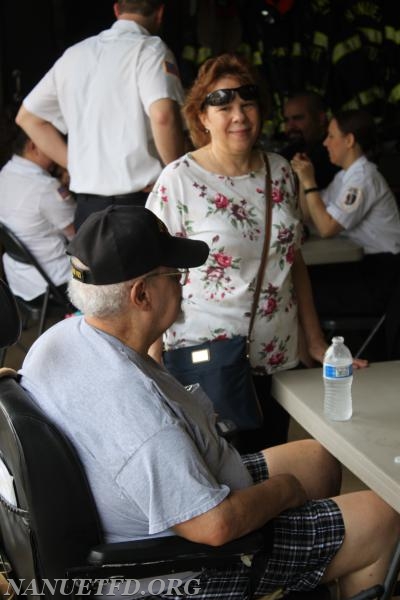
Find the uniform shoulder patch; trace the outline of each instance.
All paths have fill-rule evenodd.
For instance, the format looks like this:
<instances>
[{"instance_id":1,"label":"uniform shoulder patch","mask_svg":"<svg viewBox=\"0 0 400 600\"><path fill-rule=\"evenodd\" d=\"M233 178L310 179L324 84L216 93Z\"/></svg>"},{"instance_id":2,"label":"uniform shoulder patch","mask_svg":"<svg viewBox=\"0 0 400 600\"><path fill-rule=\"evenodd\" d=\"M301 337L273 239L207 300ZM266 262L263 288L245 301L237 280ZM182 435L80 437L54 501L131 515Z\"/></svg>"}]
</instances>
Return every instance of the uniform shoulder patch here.
<instances>
[{"instance_id":1,"label":"uniform shoulder patch","mask_svg":"<svg viewBox=\"0 0 400 600\"><path fill-rule=\"evenodd\" d=\"M70 197L70 193L69 189L65 186L64 185L60 185L57 189L57 191L63 201Z\"/></svg>"},{"instance_id":2,"label":"uniform shoulder patch","mask_svg":"<svg viewBox=\"0 0 400 600\"><path fill-rule=\"evenodd\" d=\"M349 187L344 193L339 202L340 207L343 211L348 212L352 212L356 210L362 201L363 197L363 192L361 188Z\"/></svg>"},{"instance_id":3,"label":"uniform shoulder patch","mask_svg":"<svg viewBox=\"0 0 400 600\"><path fill-rule=\"evenodd\" d=\"M170 61L164 61L164 69L166 73L178 77L180 76L179 71L177 66L174 62Z\"/></svg>"}]
</instances>

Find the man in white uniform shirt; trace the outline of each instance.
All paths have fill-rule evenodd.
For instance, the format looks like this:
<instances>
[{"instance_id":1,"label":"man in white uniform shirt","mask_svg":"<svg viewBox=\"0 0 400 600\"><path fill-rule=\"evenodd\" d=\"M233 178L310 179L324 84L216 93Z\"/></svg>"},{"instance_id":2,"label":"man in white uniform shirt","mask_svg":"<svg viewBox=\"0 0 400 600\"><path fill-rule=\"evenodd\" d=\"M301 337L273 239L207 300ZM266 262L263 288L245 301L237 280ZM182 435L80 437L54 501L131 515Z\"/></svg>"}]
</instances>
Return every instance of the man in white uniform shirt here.
<instances>
[{"instance_id":1,"label":"man in white uniform shirt","mask_svg":"<svg viewBox=\"0 0 400 600\"><path fill-rule=\"evenodd\" d=\"M74 234L73 219L76 205L68 190L55 178L50 175L49 171L54 164L21 130L14 143L14 154L11 159L0 172L0 221L13 231L29 249L56 285L66 288L66 284L70 277L70 265L65 250L67 240L72 238ZM3 263L6 276L13 293L29 301L45 293L46 282L33 266L16 261L7 254L3 254Z\"/></svg>"},{"instance_id":2,"label":"man in white uniform shirt","mask_svg":"<svg viewBox=\"0 0 400 600\"><path fill-rule=\"evenodd\" d=\"M74 224L78 228L88 215L111 204L144 204L150 189L160 173L163 165L179 157L184 151L184 137L179 107L183 100L183 91L173 55L160 38L154 35L160 28L164 6L162 0L120 0L113 5L117 20L112 27L69 48L25 99L17 117L17 122L43 151L55 161L69 170L71 190L76 193L78 205ZM63 134L68 134L68 148L65 140Z\"/></svg>"}]
</instances>

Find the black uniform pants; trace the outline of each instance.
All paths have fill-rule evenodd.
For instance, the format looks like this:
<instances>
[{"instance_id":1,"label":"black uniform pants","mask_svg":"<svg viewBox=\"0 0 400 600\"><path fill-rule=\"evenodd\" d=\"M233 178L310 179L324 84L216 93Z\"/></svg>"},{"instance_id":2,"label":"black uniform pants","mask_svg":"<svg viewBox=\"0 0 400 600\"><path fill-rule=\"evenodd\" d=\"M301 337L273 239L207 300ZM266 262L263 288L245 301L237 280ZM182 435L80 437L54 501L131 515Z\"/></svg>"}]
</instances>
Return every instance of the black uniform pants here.
<instances>
[{"instance_id":1,"label":"black uniform pants","mask_svg":"<svg viewBox=\"0 0 400 600\"><path fill-rule=\"evenodd\" d=\"M109 196L105 196L93 194L86 194L80 193L76 194L77 206L74 221L75 229L77 230L91 213L102 210L111 205L135 205L144 206L148 197L148 193L141 191L126 194Z\"/></svg>"}]
</instances>

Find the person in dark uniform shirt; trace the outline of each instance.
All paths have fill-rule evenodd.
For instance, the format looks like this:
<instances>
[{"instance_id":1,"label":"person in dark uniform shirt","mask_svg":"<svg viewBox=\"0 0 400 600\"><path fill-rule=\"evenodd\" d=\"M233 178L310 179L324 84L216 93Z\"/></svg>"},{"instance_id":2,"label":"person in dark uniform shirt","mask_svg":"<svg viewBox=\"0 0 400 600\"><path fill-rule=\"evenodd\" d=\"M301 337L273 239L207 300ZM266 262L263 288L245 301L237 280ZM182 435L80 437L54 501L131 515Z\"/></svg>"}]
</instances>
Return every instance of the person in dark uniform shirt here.
<instances>
[{"instance_id":1,"label":"person in dark uniform shirt","mask_svg":"<svg viewBox=\"0 0 400 600\"><path fill-rule=\"evenodd\" d=\"M287 160L291 160L296 153L305 153L314 165L316 181L319 188L325 188L332 180L339 169L330 162L328 153L323 143L327 133L328 119L322 98L315 92L299 92L289 97L285 103L283 109L285 132L288 142L287 146L284 146L280 152Z\"/></svg>"}]
</instances>

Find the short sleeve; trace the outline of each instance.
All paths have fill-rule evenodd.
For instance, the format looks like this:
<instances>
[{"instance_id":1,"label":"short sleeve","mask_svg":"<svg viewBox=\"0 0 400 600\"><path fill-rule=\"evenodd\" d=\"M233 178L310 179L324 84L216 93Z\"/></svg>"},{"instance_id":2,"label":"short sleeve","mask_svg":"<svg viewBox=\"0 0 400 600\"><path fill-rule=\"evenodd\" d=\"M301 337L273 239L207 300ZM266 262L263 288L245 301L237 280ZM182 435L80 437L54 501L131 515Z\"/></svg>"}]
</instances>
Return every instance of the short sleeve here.
<instances>
[{"instance_id":1,"label":"short sleeve","mask_svg":"<svg viewBox=\"0 0 400 600\"><path fill-rule=\"evenodd\" d=\"M157 100L168 98L175 101L182 106L184 99L184 94L177 65L174 57L172 53L160 39L152 37L147 39L142 51L141 58L138 62L138 87L142 103L147 114L149 114L150 105Z\"/></svg>"},{"instance_id":2,"label":"short sleeve","mask_svg":"<svg viewBox=\"0 0 400 600\"><path fill-rule=\"evenodd\" d=\"M228 487L217 483L202 458L192 438L178 425L171 425L164 428L142 445L129 460L117 476L117 483L123 494L137 504L149 522L149 534L155 534L166 530L175 525L207 512L223 501L230 491Z\"/></svg>"},{"instance_id":3,"label":"short sleeve","mask_svg":"<svg viewBox=\"0 0 400 600\"><path fill-rule=\"evenodd\" d=\"M345 229L351 229L356 227L364 218L371 208L370 195L368 191L368 186L363 182L353 181L344 185L333 202L328 205L327 212Z\"/></svg>"},{"instance_id":4,"label":"short sleeve","mask_svg":"<svg viewBox=\"0 0 400 600\"><path fill-rule=\"evenodd\" d=\"M63 133L67 133L67 128L62 113L57 94L56 77L56 72L57 62L38 83L22 102L26 109L41 118L52 123L57 129Z\"/></svg>"},{"instance_id":5,"label":"short sleeve","mask_svg":"<svg viewBox=\"0 0 400 600\"><path fill-rule=\"evenodd\" d=\"M187 211L185 199L185 179L178 176L179 166L179 162L184 160L184 158L172 163L174 167L169 166L164 169L154 186L153 190L150 194L146 203L146 207L159 217L158 218L164 222L171 234L186 237L183 215Z\"/></svg>"},{"instance_id":6,"label":"short sleeve","mask_svg":"<svg viewBox=\"0 0 400 600\"><path fill-rule=\"evenodd\" d=\"M62 230L73 222L76 206L75 201L70 194L67 193L64 186L57 180L53 178L49 183L46 190L41 197L39 204L41 214L53 225L55 229Z\"/></svg>"}]
</instances>

